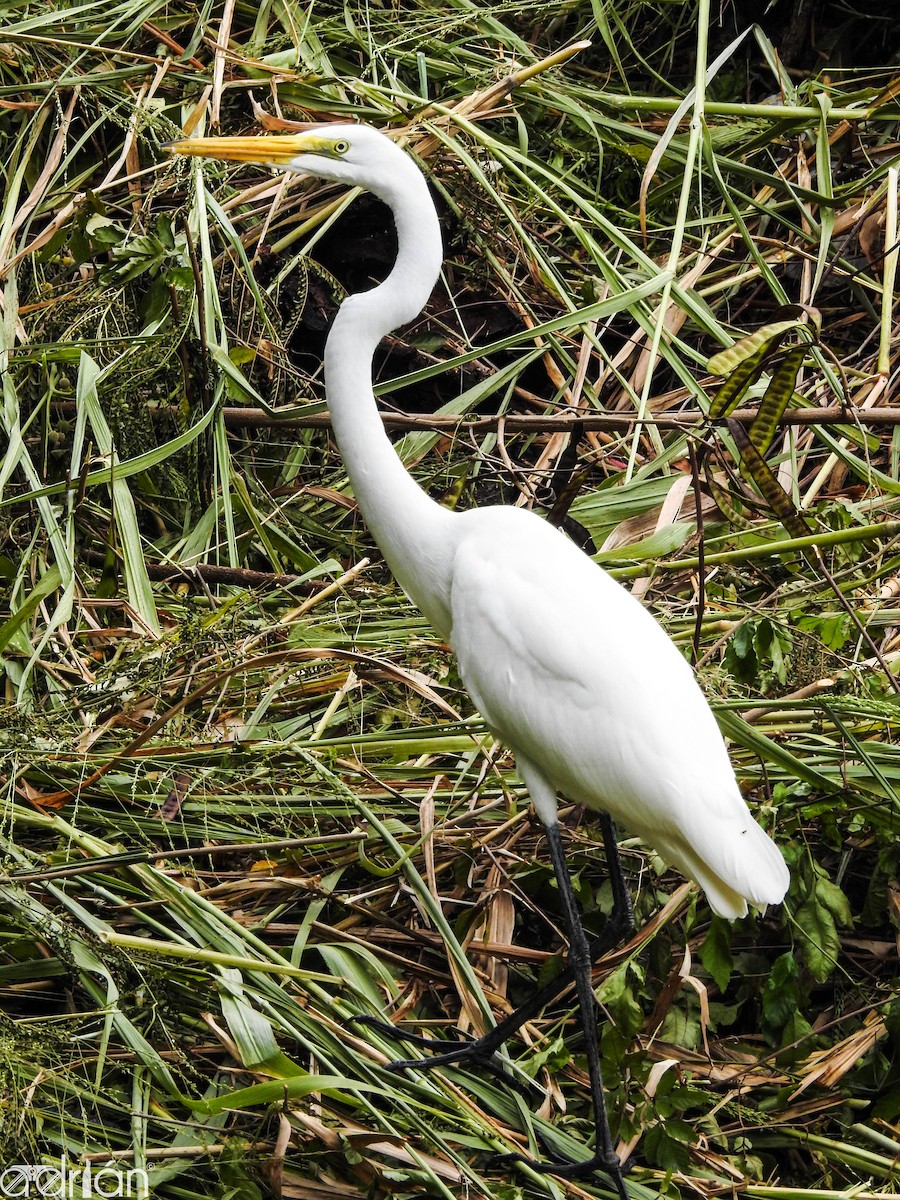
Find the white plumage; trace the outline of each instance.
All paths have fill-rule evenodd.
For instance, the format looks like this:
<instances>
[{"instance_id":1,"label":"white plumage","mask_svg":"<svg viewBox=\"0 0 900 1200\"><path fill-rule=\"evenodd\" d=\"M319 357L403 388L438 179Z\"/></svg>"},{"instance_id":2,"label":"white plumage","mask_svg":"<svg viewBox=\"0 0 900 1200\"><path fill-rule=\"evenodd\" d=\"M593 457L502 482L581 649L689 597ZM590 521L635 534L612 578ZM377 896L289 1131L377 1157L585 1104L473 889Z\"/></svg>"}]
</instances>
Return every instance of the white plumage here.
<instances>
[{"instance_id":1,"label":"white plumage","mask_svg":"<svg viewBox=\"0 0 900 1200\"><path fill-rule=\"evenodd\" d=\"M703 887L715 912L730 918L783 898L790 878L781 854L756 823L741 795L714 717L681 654L649 613L569 540L532 513L504 506L451 514L431 500L406 472L385 435L371 389L371 357L382 336L419 314L436 282L442 259L440 228L424 178L412 159L383 134L367 126L335 125L296 135L248 138L191 139L172 147L180 152L267 163L367 188L391 206L398 230L398 258L387 281L344 301L328 338L325 360L326 392L335 434L362 513L397 579L457 654L463 682L488 723L513 750L543 823L556 822L554 792L610 814Z\"/></svg>"},{"instance_id":2,"label":"white plumage","mask_svg":"<svg viewBox=\"0 0 900 1200\"><path fill-rule=\"evenodd\" d=\"M730 919L783 898L790 879L780 852L755 821L741 796L716 722L684 658L650 614L567 538L531 512L507 507L490 507L454 514L432 501L408 475L384 432L371 387L371 357L382 336L419 314L435 285L443 259L439 223L424 178L413 160L383 135L365 126L335 125L284 137L190 139L172 147L179 152L267 164L367 188L391 206L397 227L399 257L384 283L344 301L329 336L325 356L326 393L335 433L360 510L398 581L456 653L463 682L489 725L512 750L546 834L570 929L570 965L584 1019L597 1137L594 1155L582 1163L531 1163L532 1169L574 1176L602 1167L611 1173L621 1200L628 1198L606 1116L589 971L589 948L577 914L558 828L557 793L612 816L702 886L714 911ZM432 1063L489 1058L534 1008L527 1005L483 1038L432 1059ZM631 918L621 874L613 876L619 917ZM613 830L604 825L604 841L614 856Z\"/></svg>"},{"instance_id":3,"label":"white plumage","mask_svg":"<svg viewBox=\"0 0 900 1200\"><path fill-rule=\"evenodd\" d=\"M718 727L685 659L646 609L563 535L523 509L493 508L462 514L451 588L452 622L450 638L465 686L492 729L515 751L522 774L529 786L537 775L573 801L604 810L703 887L714 911L732 920L747 913L747 900L758 906L781 901L789 881L787 868L776 846L758 826L741 795ZM555 820L555 796L547 809L543 797L531 794L543 823Z\"/></svg>"}]
</instances>

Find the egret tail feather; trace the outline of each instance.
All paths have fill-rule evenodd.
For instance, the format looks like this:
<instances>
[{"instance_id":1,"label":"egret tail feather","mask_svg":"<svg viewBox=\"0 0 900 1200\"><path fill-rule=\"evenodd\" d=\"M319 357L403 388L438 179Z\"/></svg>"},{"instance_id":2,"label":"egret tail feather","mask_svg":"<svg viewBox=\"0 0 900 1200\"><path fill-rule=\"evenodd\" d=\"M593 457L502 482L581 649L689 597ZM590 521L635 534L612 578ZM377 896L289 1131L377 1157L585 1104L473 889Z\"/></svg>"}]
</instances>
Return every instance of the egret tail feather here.
<instances>
[{"instance_id":1,"label":"egret tail feather","mask_svg":"<svg viewBox=\"0 0 900 1200\"><path fill-rule=\"evenodd\" d=\"M739 919L748 913L748 904L761 909L782 902L790 881L789 870L777 846L747 811L747 821L726 838L717 840L712 852L700 839L674 838L663 843L661 839L655 839L664 859L700 884L706 894L713 912L729 920Z\"/></svg>"}]
</instances>

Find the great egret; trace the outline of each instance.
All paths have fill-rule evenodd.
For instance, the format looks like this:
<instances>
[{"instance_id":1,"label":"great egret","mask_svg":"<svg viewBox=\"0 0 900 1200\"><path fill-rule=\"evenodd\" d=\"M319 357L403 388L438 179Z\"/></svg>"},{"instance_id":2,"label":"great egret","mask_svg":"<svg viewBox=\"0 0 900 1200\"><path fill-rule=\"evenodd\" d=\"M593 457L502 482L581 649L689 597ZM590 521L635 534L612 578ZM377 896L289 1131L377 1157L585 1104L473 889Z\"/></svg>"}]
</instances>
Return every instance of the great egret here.
<instances>
[{"instance_id":1,"label":"great egret","mask_svg":"<svg viewBox=\"0 0 900 1200\"><path fill-rule=\"evenodd\" d=\"M325 383L333 430L361 511L394 576L455 653L462 680L489 726L515 753L517 765L545 831L570 930L568 978L574 977L584 1026L597 1128L596 1153L586 1163L530 1164L561 1175L587 1174L601 1166L611 1173L622 1200L628 1200L605 1113L590 969L591 955L571 888L558 824L557 793L599 812L616 893L616 932L631 920L627 892L616 864L615 818L702 887L714 912L731 920L745 915L748 902L761 907L784 899L789 873L778 849L754 819L742 798L716 721L685 659L648 611L560 532L529 511L503 505L453 513L429 498L408 474L384 432L373 395L370 362L382 337L419 314L435 286L443 259L439 221L425 179L412 158L379 131L363 125L331 125L292 135L183 140L170 147L179 153L270 165L368 189L392 209L398 238L398 258L386 281L369 291L352 295L340 307L325 348ZM493 1052L515 1026L521 1010L483 1038L430 1060L446 1062ZM526 1019L554 988L548 988L523 1009Z\"/></svg>"}]
</instances>

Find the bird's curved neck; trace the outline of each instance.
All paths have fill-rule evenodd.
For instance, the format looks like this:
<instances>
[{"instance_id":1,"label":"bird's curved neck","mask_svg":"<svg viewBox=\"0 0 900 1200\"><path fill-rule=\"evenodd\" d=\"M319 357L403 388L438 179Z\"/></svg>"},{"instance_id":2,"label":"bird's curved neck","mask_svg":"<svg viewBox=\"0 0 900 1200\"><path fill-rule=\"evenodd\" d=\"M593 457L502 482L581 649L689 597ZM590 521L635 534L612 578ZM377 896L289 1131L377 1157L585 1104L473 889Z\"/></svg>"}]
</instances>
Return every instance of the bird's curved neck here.
<instances>
[{"instance_id":1,"label":"bird's curved neck","mask_svg":"<svg viewBox=\"0 0 900 1200\"><path fill-rule=\"evenodd\" d=\"M433 501L408 474L385 433L372 391L372 356L380 340L394 328L415 318L427 302L440 270L442 250L438 219L423 176L410 161L394 182L377 193L393 211L399 246L396 264L387 279L369 292L355 294L342 304L327 341L325 355L325 383L334 434L362 515L397 580L441 634L450 635L449 597L454 515Z\"/></svg>"}]
</instances>

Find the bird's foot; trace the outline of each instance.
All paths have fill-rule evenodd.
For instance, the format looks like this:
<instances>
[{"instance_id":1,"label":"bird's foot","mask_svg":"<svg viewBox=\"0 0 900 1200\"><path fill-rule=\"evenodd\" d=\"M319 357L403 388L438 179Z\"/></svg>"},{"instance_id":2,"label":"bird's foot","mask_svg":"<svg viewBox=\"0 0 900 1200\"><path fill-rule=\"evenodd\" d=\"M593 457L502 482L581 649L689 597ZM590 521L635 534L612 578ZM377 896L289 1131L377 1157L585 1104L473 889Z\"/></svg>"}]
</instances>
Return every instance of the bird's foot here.
<instances>
[{"instance_id":1,"label":"bird's foot","mask_svg":"<svg viewBox=\"0 0 900 1200\"><path fill-rule=\"evenodd\" d=\"M424 1037L410 1033L389 1022L368 1014L360 1014L348 1017L345 1022L349 1025L364 1025L396 1041L401 1041L424 1049L446 1052L448 1040ZM452 1036L459 1041L458 1051L464 1055L468 1048L475 1045L477 1041L455 1029ZM422 1065L433 1060L409 1060L409 1065ZM392 1064L392 1067L402 1067L407 1064L406 1060ZM433 1065L439 1065L436 1061Z\"/></svg>"},{"instance_id":2,"label":"bird's foot","mask_svg":"<svg viewBox=\"0 0 900 1200\"><path fill-rule=\"evenodd\" d=\"M549 1174L563 1178L574 1179L587 1178L601 1171L610 1177L620 1200L630 1200L624 1180L623 1166L616 1154L610 1151L598 1151L588 1159L576 1162L550 1154L547 1161L534 1160L526 1155L516 1152L493 1155L491 1161L491 1167L495 1168L522 1165L539 1174Z\"/></svg>"},{"instance_id":3,"label":"bird's foot","mask_svg":"<svg viewBox=\"0 0 900 1200\"><path fill-rule=\"evenodd\" d=\"M406 1032L367 1013L347 1019L349 1024L365 1025L397 1041L401 1041L432 1052L429 1057L396 1060L386 1065L387 1070L397 1073L407 1070L426 1072L442 1066L473 1067L488 1073L508 1087L532 1101L534 1090L541 1091L537 1083L527 1078L522 1079L509 1072L494 1057L500 1046L490 1034L475 1038L458 1030L453 1031L454 1040L428 1038Z\"/></svg>"}]
</instances>

